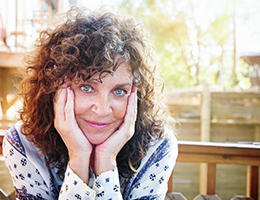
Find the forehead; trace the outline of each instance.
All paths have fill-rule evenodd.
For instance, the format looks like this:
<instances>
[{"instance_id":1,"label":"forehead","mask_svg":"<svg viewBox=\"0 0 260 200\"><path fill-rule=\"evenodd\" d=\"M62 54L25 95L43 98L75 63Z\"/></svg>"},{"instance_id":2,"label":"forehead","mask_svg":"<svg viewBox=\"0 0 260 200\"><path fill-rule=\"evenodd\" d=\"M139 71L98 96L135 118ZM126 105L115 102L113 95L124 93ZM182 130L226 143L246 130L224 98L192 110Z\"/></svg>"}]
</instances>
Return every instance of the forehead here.
<instances>
[{"instance_id":1,"label":"forehead","mask_svg":"<svg viewBox=\"0 0 260 200\"><path fill-rule=\"evenodd\" d=\"M112 68L112 67L109 69L96 74L92 76L89 80L90 81L97 81L102 82L103 79L110 79L112 81L116 79L121 79L123 82L123 80L128 81L132 81L132 73L131 68L128 63L124 62L123 62L119 64L118 65L116 68Z\"/></svg>"}]
</instances>

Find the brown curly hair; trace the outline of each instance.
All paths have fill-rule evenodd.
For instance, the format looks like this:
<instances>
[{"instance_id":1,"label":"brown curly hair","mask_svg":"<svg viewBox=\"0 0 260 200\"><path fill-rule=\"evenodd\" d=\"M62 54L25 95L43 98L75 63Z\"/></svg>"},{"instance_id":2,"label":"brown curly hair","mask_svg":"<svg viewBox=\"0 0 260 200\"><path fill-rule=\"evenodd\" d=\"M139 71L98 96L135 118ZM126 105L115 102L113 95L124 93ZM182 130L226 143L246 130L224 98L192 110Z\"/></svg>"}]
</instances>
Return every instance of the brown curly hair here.
<instances>
[{"instance_id":1,"label":"brown curly hair","mask_svg":"<svg viewBox=\"0 0 260 200\"><path fill-rule=\"evenodd\" d=\"M121 150L117 157L117 163L120 175L126 177L132 175L140 165L141 159L145 156L150 144L151 140L162 137L165 131L165 126L170 125L173 129L175 123L170 116L167 107L161 102L161 88L164 84L156 74L155 50L149 41L148 36L141 25L137 23L132 17L117 15L112 12L101 10L91 12L85 9L73 8L69 10L66 14L61 16L61 20L67 18L62 23L52 30L50 28L41 32L39 37L36 41L34 50L25 56L26 69L26 73L21 83L21 96L23 100L23 107L20 112L20 117L23 122L22 129L22 133L39 148L46 158L47 167L57 167L61 179L68 161L68 151L63 141L54 126L53 98L55 93L64 82L65 78L72 80L79 80L86 81L96 73L100 73L111 68L111 66L115 66L114 59L115 55L120 55L124 62L127 62L131 68L132 74L134 78L134 83L138 89L138 113L134 135L125 145Z\"/></svg>"}]
</instances>

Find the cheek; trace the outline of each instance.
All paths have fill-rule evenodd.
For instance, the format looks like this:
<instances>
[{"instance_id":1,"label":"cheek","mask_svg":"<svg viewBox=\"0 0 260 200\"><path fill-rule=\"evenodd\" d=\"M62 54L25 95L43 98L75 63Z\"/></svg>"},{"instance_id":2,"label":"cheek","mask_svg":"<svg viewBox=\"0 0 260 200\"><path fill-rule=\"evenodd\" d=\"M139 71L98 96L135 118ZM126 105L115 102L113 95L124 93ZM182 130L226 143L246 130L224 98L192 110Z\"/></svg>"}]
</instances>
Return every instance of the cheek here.
<instances>
[{"instance_id":1,"label":"cheek","mask_svg":"<svg viewBox=\"0 0 260 200\"><path fill-rule=\"evenodd\" d=\"M115 101L113 105L114 116L116 116L116 118L121 119L123 119L126 113L127 105L127 99L123 101Z\"/></svg>"},{"instance_id":2,"label":"cheek","mask_svg":"<svg viewBox=\"0 0 260 200\"><path fill-rule=\"evenodd\" d=\"M81 114L86 112L87 108L91 105L87 105L89 104L87 103L91 101L86 101L86 98L83 98L82 96L75 94L74 105L74 109L75 115Z\"/></svg>"}]
</instances>

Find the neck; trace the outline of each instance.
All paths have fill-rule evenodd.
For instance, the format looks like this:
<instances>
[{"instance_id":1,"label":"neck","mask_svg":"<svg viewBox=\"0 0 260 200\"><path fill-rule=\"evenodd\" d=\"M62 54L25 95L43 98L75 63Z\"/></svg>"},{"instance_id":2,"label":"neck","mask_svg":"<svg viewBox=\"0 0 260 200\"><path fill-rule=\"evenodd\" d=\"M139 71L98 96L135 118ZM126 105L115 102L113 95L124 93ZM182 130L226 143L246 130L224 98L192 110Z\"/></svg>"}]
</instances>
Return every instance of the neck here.
<instances>
[{"instance_id":1,"label":"neck","mask_svg":"<svg viewBox=\"0 0 260 200\"><path fill-rule=\"evenodd\" d=\"M95 167L94 163L95 155L95 147L93 144L93 148L90 159L90 166L94 174L95 174Z\"/></svg>"}]
</instances>

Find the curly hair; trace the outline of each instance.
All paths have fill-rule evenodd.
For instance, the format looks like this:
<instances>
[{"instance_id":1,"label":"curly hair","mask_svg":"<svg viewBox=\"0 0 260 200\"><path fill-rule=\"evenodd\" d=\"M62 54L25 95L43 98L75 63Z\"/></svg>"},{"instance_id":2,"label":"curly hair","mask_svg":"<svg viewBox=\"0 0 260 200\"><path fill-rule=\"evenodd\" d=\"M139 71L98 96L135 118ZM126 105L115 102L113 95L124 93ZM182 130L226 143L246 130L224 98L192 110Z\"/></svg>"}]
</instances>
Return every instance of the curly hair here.
<instances>
[{"instance_id":1,"label":"curly hair","mask_svg":"<svg viewBox=\"0 0 260 200\"><path fill-rule=\"evenodd\" d=\"M124 62L127 62L131 68L131 72L134 78L134 83L138 89L138 110L134 136L126 143L117 156L117 163L120 175L127 177L132 175L140 165L141 160L146 154L151 140L163 137L166 127L174 128L175 123L166 107L161 100L161 90L163 86L163 82L156 73L155 51L143 26L135 21L132 17L120 15L117 15L112 12L100 9L101 10L91 12L85 9L80 9L73 7L60 18L67 19L57 26L53 30L49 28L41 32L39 37L36 41L34 50L25 56L26 69L26 73L21 83L21 96L23 100L23 107L20 111L20 117L23 122L21 132L40 149L46 158L46 164L48 168L57 167L59 176L62 178L66 166L68 161L68 151L63 141L54 126L54 119L53 100L55 93L64 82L65 79L86 81L96 73L101 73L116 65L114 59L116 55L120 55Z\"/></svg>"}]
</instances>

